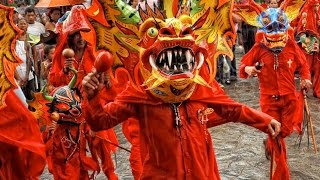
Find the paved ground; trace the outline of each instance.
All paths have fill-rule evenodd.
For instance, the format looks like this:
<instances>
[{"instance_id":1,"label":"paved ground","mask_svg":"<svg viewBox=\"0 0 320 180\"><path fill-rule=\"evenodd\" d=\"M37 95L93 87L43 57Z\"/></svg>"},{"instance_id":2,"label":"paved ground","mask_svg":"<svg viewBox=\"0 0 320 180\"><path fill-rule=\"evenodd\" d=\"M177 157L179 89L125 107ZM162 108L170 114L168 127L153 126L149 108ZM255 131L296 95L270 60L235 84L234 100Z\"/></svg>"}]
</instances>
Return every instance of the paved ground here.
<instances>
[{"instance_id":1,"label":"paved ground","mask_svg":"<svg viewBox=\"0 0 320 180\"><path fill-rule=\"evenodd\" d=\"M262 141L265 137L265 135L259 131L241 124L231 123L209 129L213 138L214 146L215 151L221 176L222 179L227 180L265 180L269 179L269 162L265 159ZM312 143L308 149L306 136L303 137L301 148L298 148L295 144L298 135L294 134L286 139L288 152L289 162L292 180L320 180L320 157L313 152ZM237 101L244 103L254 108L259 109L259 100L258 83L257 78L254 78L246 80L239 80L231 84L224 87L227 94ZM117 166L116 170L121 180L126 180L133 179L132 177L128 160L129 153L119 149L116 155ZM311 93L309 93L308 101L312 112L315 134L315 135L320 146L320 105L319 100L313 97ZM118 135L121 146L128 148L130 148L130 144L125 139L121 132L121 128L119 126L115 128ZM40 179L53 179L46 171ZM98 180L106 179L104 175L99 174L97 178Z\"/></svg>"}]
</instances>

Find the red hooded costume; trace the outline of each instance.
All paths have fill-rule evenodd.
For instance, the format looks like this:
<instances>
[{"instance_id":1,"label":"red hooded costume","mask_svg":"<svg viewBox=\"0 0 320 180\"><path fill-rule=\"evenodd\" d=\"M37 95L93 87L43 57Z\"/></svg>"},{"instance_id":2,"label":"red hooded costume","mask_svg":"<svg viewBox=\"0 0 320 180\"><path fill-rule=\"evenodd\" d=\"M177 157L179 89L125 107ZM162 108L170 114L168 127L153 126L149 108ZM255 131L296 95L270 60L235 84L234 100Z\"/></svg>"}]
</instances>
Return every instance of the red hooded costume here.
<instances>
[{"instance_id":1,"label":"red hooded costume","mask_svg":"<svg viewBox=\"0 0 320 180\"><path fill-rule=\"evenodd\" d=\"M141 179L150 179L154 178L163 179L208 179L213 180L220 179L215 157L212 147L213 146L211 137L207 129L205 120L199 116L199 112L207 108L211 108L225 120L219 122L219 124L229 122L241 122L261 130L267 133L267 126L270 122L272 117L243 105L234 101L225 95L216 82L212 83L212 89L198 85L190 99L178 104L174 104L166 103L154 97L146 91L137 91L129 84L123 92L117 96L115 100L102 107L100 97L101 96L97 95L87 102L85 102L85 111L88 122L93 130L98 130L109 129L131 117L136 117L139 119L140 131L141 154L143 162L143 166ZM216 120L208 118L208 122ZM209 77L205 75L201 77Z\"/></svg>"},{"instance_id":2,"label":"red hooded costume","mask_svg":"<svg viewBox=\"0 0 320 180\"><path fill-rule=\"evenodd\" d=\"M320 21L319 10L315 13L315 7L320 5L318 0L309 0L305 5L301 11L301 12L299 16L299 21L297 25L297 28L296 33L299 34L307 33L319 39L320 38L319 33L319 25ZM310 72L313 78L313 93L315 97L320 97L320 67L319 52L314 51L310 53L308 53L303 49L305 54L310 68ZM319 51L319 44L317 44L317 48Z\"/></svg>"},{"instance_id":3,"label":"red hooded costume","mask_svg":"<svg viewBox=\"0 0 320 180\"><path fill-rule=\"evenodd\" d=\"M276 152L276 157L277 168L275 171L274 178L287 179L289 178L289 172L286 161L286 150L284 138L292 133L294 129L298 130L300 133L302 118L302 110L303 106L298 99L294 78L294 72L298 70L302 79L310 80L310 75L307 63L304 54L293 40L289 39L286 45L279 54L275 54L261 43L256 43L250 51L243 56L240 67L240 77L247 79L248 75L245 71L245 66L254 66L258 61L263 65L261 71L262 72L257 74L260 82L260 102L261 110L281 122L281 133L280 135L281 149L275 148ZM278 68L274 69L276 60L278 60ZM268 144L271 145L271 138L269 138Z\"/></svg>"},{"instance_id":4,"label":"red hooded costume","mask_svg":"<svg viewBox=\"0 0 320 180\"><path fill-rule=\"evenodd\" d=\"M50 72L49 79L50 84L56 87L66 85L69 83L73 75L70 71L67 75L63 71L65 59L62 55L63 50L68 47L67 40L68 42L68 36L80 31L80 35L85 31L87 32L91 30L91 26L84 14L82 7L78 6L74 6L72 9L70 14L64 22L56 24L56 28L59 34L59 39L53 59L53 66ZM110 141L115 144L118 144L115 133L112 128L111 130L97 132L95 133L96 137L88 138L88 143L93 147L91 152L96 154L101 160L103 170L108 179L118 179L114 172L114 167L111 156L111 151L115 151L116 149L115 145L111 145L106 141ZM85 75L90 72L94 64L95 59L94 48L90 45L94 43L88 41L87 45L81 58L75 56L75 60L73 66L78 72L78 76L76 86L81 89L80 83ZM87 127L83 129L87 129Z\"/></svg>"}]
</instances>

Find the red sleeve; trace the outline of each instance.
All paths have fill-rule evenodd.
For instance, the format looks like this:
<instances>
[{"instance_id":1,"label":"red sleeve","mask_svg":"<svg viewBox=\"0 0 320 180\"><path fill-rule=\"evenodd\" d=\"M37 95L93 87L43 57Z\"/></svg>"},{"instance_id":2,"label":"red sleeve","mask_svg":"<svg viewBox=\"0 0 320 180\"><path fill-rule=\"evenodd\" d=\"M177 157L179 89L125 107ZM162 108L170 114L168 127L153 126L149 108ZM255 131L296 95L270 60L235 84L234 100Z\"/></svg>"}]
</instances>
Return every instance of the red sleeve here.
<instances>
[{"instance_id":1,"label":"red sleeve","mask_svg":"<svg viewBox=\"0 0 320 180\"><path fill-rule=\"evenodd\" d=\"M306 57L302 50L300 49L296 43L295 42L296 55L295 53L296 57L294 58L296 58L298 63L298 67L299 73L302 79L306 79L311 80L311 74L310 76L309 66L307 62Z\"/></svg>"},{"instance_id":2,"label":"red sleeve","mask_svg":"<svg viewBox=\"0 0 320 180\"><path fill-rule=\"evenodd\" d=\"M256 58L258 53L258 49L260 45L259 44L255 44L248 53L245 54L242 59L241 62L239 70L240 71L239 76L242 78L248 78L248 74L245 71L245 67L248 66L253 66L258 60Z\"/></svg>"},{"instance_id":3,"label":"red sleeve","mask_svg":"<svg viewBox=\"0 0 320 180\"><path fill-rule=\"evenodd\" d=\"M111 102L107 104L104 106L102 106L101 100L98 94L90 100L85 99L85 100L82 107L84 111L84 115L86 119L87 122L90 126L93 131L98 131L105 130L111 128L124 121L131 117L135 116L135 112L137 112L134 105L132 104L123 103L117 102Z\"/></svg>"},{"instance_id":4,"label":"red sleeve","mask_svg":"<svg viewBox=\"0 0 320 180\"><path fill-rule=\"evenodd\" d=\"M273 118L270 116L262 112L258 111L243 104L237 103L233 104L227 105L222 104L218 105L214 105L214 111L221 117L227 120L225 121L228 122L239 122L255 128L267 133L268 131L268 125Z\"/></svg>"}]
</instances>

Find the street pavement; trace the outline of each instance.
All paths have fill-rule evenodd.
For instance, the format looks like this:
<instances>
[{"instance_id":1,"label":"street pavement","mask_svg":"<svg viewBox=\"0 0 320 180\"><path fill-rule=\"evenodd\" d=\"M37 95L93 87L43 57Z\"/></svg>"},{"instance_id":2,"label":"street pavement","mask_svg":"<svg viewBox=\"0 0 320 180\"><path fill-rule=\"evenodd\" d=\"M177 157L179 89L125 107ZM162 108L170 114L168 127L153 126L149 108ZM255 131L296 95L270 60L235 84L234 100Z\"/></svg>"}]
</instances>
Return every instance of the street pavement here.
<instances>
[{"instance_id":1,"label":"street pavement","mask_svg":"<svg viewBox=\"0 0 320 180\"><path fill-rule=\"evenodd\" d=\"M217 127L211 128L210 132L213 139L214 148L222 180L265 180L269 179L269 171L270 161L266 160L262 142L266 135L260 131L239 123L229 123ZM314 153L313 145L310 139L310 145L308 146L307 133L303 137L300 148L296 144L297 134L295 133L286 138L288 153L288 159L291 177L292 180L320 180L320 160L319 155ZM259 109L259 91L257 78L243 79L239 79L230 85L225 85L225 92L236 101L243 103L255 109ZM116 170L120 180L133 180L128 159L130 154L123 150L119 149L113 157L116 163ZM316 140L320 144L320 106L319 99L314 98L309 91L307 100L311 110ZM115 128L121 146L130 149L130 145L121 132L121 125ZM53 179L46 170L40 179ZM107 179L101 172L97 177L98 180ZM242 55L237 52L236 57L238 62Z\"/></svg>"}]
</instances>

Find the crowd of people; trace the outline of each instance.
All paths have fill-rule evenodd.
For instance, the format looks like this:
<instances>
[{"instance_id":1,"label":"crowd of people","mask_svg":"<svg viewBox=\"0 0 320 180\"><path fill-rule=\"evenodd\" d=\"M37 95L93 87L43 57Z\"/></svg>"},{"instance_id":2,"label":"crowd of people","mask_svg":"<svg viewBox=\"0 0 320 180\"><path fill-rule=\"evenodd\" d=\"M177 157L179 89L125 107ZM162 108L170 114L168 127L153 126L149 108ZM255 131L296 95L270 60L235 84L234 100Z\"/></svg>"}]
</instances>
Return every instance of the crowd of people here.
<instances>
[{"instance_id":1,"label":"crowd of people","mask_svg":"<svg viewBox=\"0 0 320 180\"><path fill-rule=\"evenodd\" d=\"M89 179L102 169L108 179L118 179L111 156L119 144L112 128L121 122L124 135L132 145L130 159L132 173L135 179L148 179L155 176L176 178L197 177L201 179L219 179L218 171L210 137L206 128L215 127L218 118L221 123L232 122L240 122L256 128L268 134L266 144L266 154L269 159L275 146L283 147L275 160L278 167L285 166L283 171L277 169L275 173L284 173L282 179L290 179L286 156L286 148L284 139L294 131L297 114L302 108L295 85L295 78L300 78L302 90L312 90L315 97L320 98L320 72L319 45L320 21L318 0L308 0L295 20L291 22L292 32L282 47L269 47L259 35L260 29L249 24L245 19L241 19L235 12L232 16L235 28L236 40L230 39L229 47L233 52L233 60L226 54L220 54L217 60L216 82L207 85L218 91L212 92L197 85L190 89L194 94L181 102L169 101L173 103L156 100L146 91L136 92L130 83L113 81L108 74L96 72L95 61L98 55L95 51L92 26L83 13L84 6L57 7L49 8L47 13L40 15L34 6L26 7L23 14L14 9L13 22L22 31L15 44L15 52L22 62L14 71L14 78L18 86L16 93L27 108L32 112L37 110L27 103L35 99L33 92L42 91L50 101L48 105L52 120L45 129L41 130L46 149L48 168L56 179ZM239 78L258 77L260 84L260 100L261 112L235 102L225 95L221 87L228 85ZM125 2L136 12L141 8L145 10L147 4L152 9L163 6L160 2L152 0L129 0ZM190 1L179 1L176 18L190 15ZM202 106L215 111L206 123L198 123L197 118L209 117L201 111L195 112L194 108L198 108ZM283 2L271 0L263 4L266 11L274 12ZM235 48L242 49L244 54L239 67L237 67ZM277 22L268 31L284 28L286 22ZM172 127L171 116L175 117L175 126L172 132ZM199 74L205 76L205 70L199 69ZM67 49L72 52L70 56L63 52ZM205 98L200 98L200 94L206 94ZM161 150L165 146L169 153ZM138 98L149 99L142 102ZM199 153L206 154L199 158ZM158 120L150 122L150 118ZM91 157L86 155L89 150Z\"/></svg>"}]
</instances>

